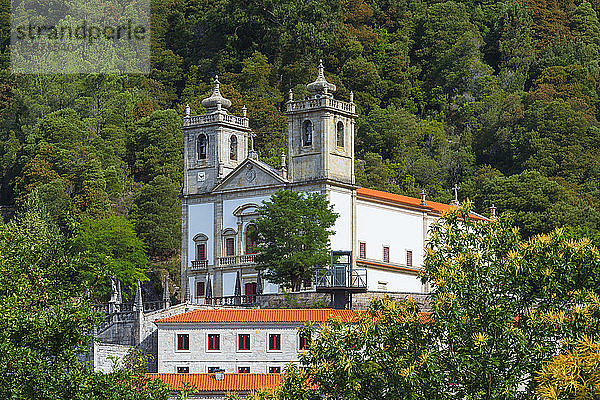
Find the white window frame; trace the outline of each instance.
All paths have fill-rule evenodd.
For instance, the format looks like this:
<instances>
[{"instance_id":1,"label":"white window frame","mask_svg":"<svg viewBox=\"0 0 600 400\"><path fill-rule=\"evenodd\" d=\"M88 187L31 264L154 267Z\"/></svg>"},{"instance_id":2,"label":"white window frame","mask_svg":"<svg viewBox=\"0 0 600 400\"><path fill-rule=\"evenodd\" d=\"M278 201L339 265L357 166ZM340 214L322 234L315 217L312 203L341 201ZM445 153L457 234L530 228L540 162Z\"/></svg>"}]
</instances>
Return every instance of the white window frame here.
<instances>
[{"instance_id":1,"label":"white window frame","mask_svg":"<svg viewBox=\"0 0 600 400\"><path fill-rule=\"evenodd\" d=\"M254 342L252 332L248 331L237 331L236 333L235 331L236 339L236 353L251 353L253 350L254 346ZM239 335L249 335L250 345L250 349L248 350L240 350L239 347Z\"/></svg>"},{"instance_id":2,"label":"white window frame","mask_svg":"<svg viewBox=\"0 0 600 400\"><path fill-rule=\"evenodd\" d=\"M174 334L174 348L176 353L190 353L191 351L191 334L188 332L176 331ZM188 335L188 349L186 350L179 350L178 347L178 335Z\"/></svg>"},{"instance_id":3,"label":"white window frame","mask_svg":"<svg viewBox=\"0 0 600 400\"><path fill-rule=\"evenodd\" d=\"M221 353L222 351L223 344L222 337L223 336L221 333L213 332L206 332L205 335L205 352L210 353ZM208 349L209 343L209 335L219 335L219 349L217 350L210 350Z\"/></svg>"},{"instance_id":4,"label":"white window frame","mask_svg":"<svg viewBox=\"0 0 600 400\"><path fill-rule=\"evenodd\" d=\"M273 353L282 353L283 351L283 338L284 336L282 332L276 331L271 331L266 333L266 352ZM280 349L278 350L270 350L269 347L269 335L279 335L280 337Z\"/></svg>"}]
</instances>

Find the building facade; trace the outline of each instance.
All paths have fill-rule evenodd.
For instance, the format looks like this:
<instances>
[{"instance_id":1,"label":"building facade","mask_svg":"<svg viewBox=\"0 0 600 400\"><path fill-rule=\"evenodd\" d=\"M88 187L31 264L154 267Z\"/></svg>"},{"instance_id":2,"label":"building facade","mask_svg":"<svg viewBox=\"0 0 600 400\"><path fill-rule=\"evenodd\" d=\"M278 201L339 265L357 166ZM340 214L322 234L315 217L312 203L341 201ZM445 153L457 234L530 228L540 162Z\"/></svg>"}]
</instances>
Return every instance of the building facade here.
<instances>
[{"instance_id":1,"label":"building facade","mask_svg":"<svg viewBox=\"0 0 600 400\"><path fill-rule=\"evenodd\" d=\"M225 304L239 296L249 300L258 292L265 294L280 292L279 287L261 279L254 267L253 245L249 235L259 206L279 189L323 193L339 215L331 239L331 250L352 252L352 268L365 270L366 290L376 292L426 293L428 288L422 285L418 274L422 264L428 228L449 205L418 199L357 187L354 174L354 141L356 108L351 94L348 102L333 98L336 86L326 81L321 63L317 79L306 86L310 94L306 99L294 100L291 91L286 106L288 129L288 155L282 155L281 169L274 169L259 159L252 143L252 137L245 108L241 117L229 114L230 101L222 97L217 78L213 95L202 101L207 113L190 117L188 108L183 124L185 146L184 163L185 176L182 197L183 216L181 282L188 300L196 304L211 303ZM306 283L306 290L316 290L316 283Z\"/></svg>"},{"instance_id":2,"label":"building facade","mask_svg":"<svg viewBox=\"0 0 600 400\"><path fill-rule=\"evenodd\" d=\"M350 320L355 312L348 310L314 309L200 309L154 321L158 330L158 373L214 373L221 370L227 373L280 374L288 363L298 363L299 354L307 349L307 343L298 332L298 328L309 322L322 323L333 317Z\"/></svg>"}]
</instances>

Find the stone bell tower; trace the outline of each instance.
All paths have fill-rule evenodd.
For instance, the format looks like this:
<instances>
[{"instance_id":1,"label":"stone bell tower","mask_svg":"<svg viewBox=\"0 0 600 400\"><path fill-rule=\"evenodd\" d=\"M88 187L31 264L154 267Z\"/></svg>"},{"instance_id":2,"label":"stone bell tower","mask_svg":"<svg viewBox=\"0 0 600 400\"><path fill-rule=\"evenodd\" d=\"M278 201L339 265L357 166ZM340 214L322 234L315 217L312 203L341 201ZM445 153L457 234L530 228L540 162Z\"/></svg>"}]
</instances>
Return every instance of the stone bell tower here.
<instances>
[{"instance_id":1,"label":"stone bell tower","mask_svg":"<svg viewBox=\"0 0 600 400\"><path fill-rule=\"evenodd\" d=\"M305 182L326 180L348 184L354 184L354 134L356 114L352 93L350 97L350 103L334 99L333 94L337 87L325 79L323 65L321 60L318 69L318 75L315 81L307 85L310 96L302 100L294 100L291 90L286 107L288 127L288 149L290 158L289 167L289 175L292 182Z\"/></svg>"},{"instance_id":2,"label":"stone bell tower","mask_svg":"<svg viewBox=\"0 0 600 400\"><path fill-rule=\"evenodd\" d=\"M206 111L204 115L190 116L190 108L186 106L186 114L183 121L184 139L184 170L185 176L183 196L208 193L226 176L248 156L249 123L244 106L242 118L228 113L228 109L231 105L231 101L223 97L220 92L220 81L215 76L213 94L201 102Z\"/></svg>"}]
</instances>

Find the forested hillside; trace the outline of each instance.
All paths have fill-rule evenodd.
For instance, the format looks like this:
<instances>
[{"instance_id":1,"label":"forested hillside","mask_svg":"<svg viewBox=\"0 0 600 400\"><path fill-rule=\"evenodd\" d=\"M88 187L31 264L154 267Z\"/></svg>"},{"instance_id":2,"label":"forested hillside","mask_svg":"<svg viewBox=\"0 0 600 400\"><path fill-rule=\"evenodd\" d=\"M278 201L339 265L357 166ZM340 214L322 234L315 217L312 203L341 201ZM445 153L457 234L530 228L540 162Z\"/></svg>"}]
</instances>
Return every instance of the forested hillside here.
<instances>
[{"instance_id":1,"label":"forested hillside","mask_svg":"<svg viewBox=\"0 0 600 400\"><path fill-rule=\"evenodd\" d=\"M2 72L0 86L0 205L19 205L35 191L66 234L77 234L82 221L106 219L115 215L129 219L154 262L171 260L171 270L176 271L180 229L179 193L182 179L182 145L181 116L187 103L195 114L203 111L199 102L211 92L211 79L219 73L224 95L233 101L232 112L239 114L246 104L251 126L257 134L256 146L262 158L275 164L286 143L285 119L282 110L288 89L298 98L306 94L305 84L315 79L318 60L323 58L327 79L338 86L336 97L347 100L352 90L360 116L356 126L357 180L360 185L415 196L424 188L429 198L448 203L454 183L460 185L460 200L471 198L477 211L485 214L493 202L500 212L512 212L525 235L568 224L597 231L600 221L600 104L599 99L600 3L582 0L456 1L411 0L153 0L152 72L148 75L13 75L9 74L9 1L2 0Z\"/></svg>"}]
</instances>

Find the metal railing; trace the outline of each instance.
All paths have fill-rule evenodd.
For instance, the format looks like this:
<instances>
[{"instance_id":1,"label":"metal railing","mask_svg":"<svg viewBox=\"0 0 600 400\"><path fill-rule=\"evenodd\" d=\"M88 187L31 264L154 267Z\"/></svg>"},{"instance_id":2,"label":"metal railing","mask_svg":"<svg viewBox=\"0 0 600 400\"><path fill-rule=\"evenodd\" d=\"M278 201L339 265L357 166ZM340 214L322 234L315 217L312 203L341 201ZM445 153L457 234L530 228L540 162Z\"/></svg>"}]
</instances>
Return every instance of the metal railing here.
<instances>
[{"instance_id":1,"label":"metal railing","mask_svg":"<svg viewBox=\"0 0 600 400\"><path fill-rule=\"evenodd\" d=\"M347 268L321 268L316 271L315 276L315 282L316 286L325 287L340 287L363 288L367 288L367 270L363 268L355 268L351 269Z\"/></svg>"},{"instance_id":2,"label":"metal railing","mask_svg":"<svg viewBox=\"0 0 600 400\"><path fill-rule=\"evenodd\" d=\"M210 305L221 306L251 306L255 304L257 299L257 294L251 295L227 296L212 297L210 298L205 298L204 304Z\"/></svg>"}]
</instances>

